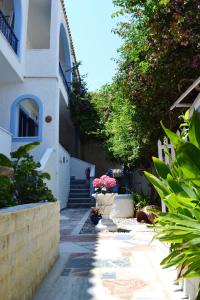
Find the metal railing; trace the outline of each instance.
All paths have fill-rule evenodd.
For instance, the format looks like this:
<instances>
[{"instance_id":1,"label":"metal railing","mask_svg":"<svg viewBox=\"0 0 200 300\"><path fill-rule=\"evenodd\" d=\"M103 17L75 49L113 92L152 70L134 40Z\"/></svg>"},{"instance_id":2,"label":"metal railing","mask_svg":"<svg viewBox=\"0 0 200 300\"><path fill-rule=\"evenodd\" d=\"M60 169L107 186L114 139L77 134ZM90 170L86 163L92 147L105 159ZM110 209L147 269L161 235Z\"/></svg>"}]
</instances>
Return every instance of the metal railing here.
<instances>
[{"instance_id":1,"label":"metal railing","mask_svg":"<svg viewBox=\"0 0 200 300\"><path fill-rule=\"evenodd\" d=\"M64 72L60 63L59 64L59 71L63 81L65 87L69 95L70 92L70 89L67 81L66 76Z\"/></svg>"},{"instance_id":2,"label":"metal railing","mask_svg":"<svg viewBox=\"0 0 200 300\"><path fill-rule=\"evenodd\" d=\"M1 10L0 11L0 30L3 34L17 55L18 41L18 40L13 30L9 24L6 18Z\"/></svg>"}]
</instances>

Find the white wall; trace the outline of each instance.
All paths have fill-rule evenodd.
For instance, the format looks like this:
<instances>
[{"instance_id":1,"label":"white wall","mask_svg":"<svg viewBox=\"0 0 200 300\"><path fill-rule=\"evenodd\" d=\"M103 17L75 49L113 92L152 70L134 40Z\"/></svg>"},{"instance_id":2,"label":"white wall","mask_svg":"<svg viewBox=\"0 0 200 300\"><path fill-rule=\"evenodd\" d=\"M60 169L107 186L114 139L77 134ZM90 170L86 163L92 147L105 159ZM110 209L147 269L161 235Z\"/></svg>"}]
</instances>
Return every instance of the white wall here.
<instances>
[{"instance_id":1,"label":"white wall","mask_svg":"<svg viewBox=\"0 0 200 300\"><path fill-rule=\"evenodd\" d=\"M86 179L86 174L85 172L88 167L92 168L91 167L95 165L93 165L84 161L80 160L76 158L71 158L70 169L70 175L75 177L77 179Z\"/></svg>"},{"instance_id":2,"label":"white wall","mask_svg":"<svg viewBox=\"0 0 200 300\"><path fill-rule=\"evenodd\" d=\"M20 81L12 85L11 81L2 83L0 78L0 127L2 127L9 131L10 129L10 115L12 103L19 97L23 95L31 94L39 98L43 104L43 121L42 119L43 129L42 131L43 135L41 145L32 151L35 159L39 161L48 147L52 148L54 153L51 159L51 169L55 178L53 188L54 195L62 200L63 202L65 185L62 192L59 183L64 179L59 176L59 160L60 156L59 147L59 95L61 91L67 105L68 103L68 97L59 74L59 47L60 27L61 23L65 26L68 37L69 36L62 7L60 0L56 1L52 0L51 13L50 44L50 49L27 49L27 27L29 0L21 0L22 6L22 34L20 44L20 55L18 58L13 51L14 58L12 58L11 65L14 69L18 70ZM16 149L25 143L20 141L12 143L12 151L16 150ZM45 121L46 116L52 116L52 123L46 123ZM5 43L4 52L13 50L9 48L9 44ZM0 55L0 68L7 68L2 63ZM67 166L68 173L64 174L70 180L69 171L69 167ZM0 41L0 52L2 46L1 39ZM6 73L6 69L5 72L0 72L0 74Z\"/></svg>"},{"instance_id":3,"label":"white wall","mask_svg":"<svg viewBox=\"0 0 200 300\"><path fill-rule=\"evenodd\" d=\"M24 95L31 94L36 96L42 101L43 105L43 118L42 123L43 127L42 134L43 132L41 145L36 148L33 152L33 154L36 160L39 161L47 148L51 147L55 152L52 164L54 165L53 170L56 178L55 182L54 191L55 196L58 197L58 154L59 132L59 94L58 81L52 78L48 79L42 78L37 79L35 78L26 78L23 84L10 85L6 85L0 86L0 126L4 128L9 131L10 129L10 113L12 104L17 97ZM21 141L13 143L12 148L13 151L23 144ZM52 117L52 123L45 123L45 117L48 115Z\"/></svg>"},{"instance_id":4,"label":"white wall","mask_svg":"<svg viewBox=\"0 0 200 300\"><path fill-rule=\"evenodd\" d=\"M7 156L10 156L11 148L11 134L4 129L0 127L0 153L1 153Z\"/></svg>"},{"instance_id":5,"label":"white wall","mask_svg":"<svg viewBox=\"0 0 200 300\"><path fill-rule=\"evenodd\" d=\"M27 48L34 49L48 49L50 46L50 35L51 13L51 0L29 0L28 22L27 39Z\"/></svg>"},{"instance_id":6,"label":"white wall","mask_svg":"<svg viewBox=\"0 0 200 300\"><path fill-rule=\"evenodd\" d=\"M60 145L59 146L59 196L58 200L60 201L60 205L61 209L65 208L67 205L68 198L70 189L70 156L68 152Z\"/></svg>"},{"instance_id":7,"label":"white wall","mask_svg":"<svg viewBox=\"0 0 200 300\"><path fill-rule=\"evenodd\" d=\"M22 82L25 70L25 61L26 39L27 26L28 6L28 0L14 0L12 1L17 3L21 1L21 15L22 23L19 32L15 32L17 36L18 39L20 39L19 44L19 55L17 56L2 33L0 31L0 67L3 72L0 72L0 85L5 83L18 82Z\"/></svg>"},{"instance_id":8,"label":"white wall","mask_svg":"<svg viewBox=\"0 0 200 300\"><path fill-rule=\"evenodd\" d=\"M14 51L0 30L0 79L0 84L3 84L9 82L22 82L23 80L23 73L22 66L19 59Z\"/></svg>"},{"instance_id":9,"label":"white wall","mask_svg":"<svg viewBox=\"0 0 200 300\"><path fill-rule=\"evenodd\" d=\"M52 1L51 12L51 17L50 40L50 45L49 49L26 49L25 70L25 76L30 77L54 77L58 78L59 76L59 30L60 26L59 9L58 5L60 1Z\"/></svg>"},{"instance_id":10,"label":"white wall","mask_svg":"<svg viewBox=\"0 0 200 300\"><path fill-rule=\"evenodd\" d=\"M18 82L23 80L23 76L30 77L53 77L59 78L59 70L58 66L59 62L59 47L60 27L61 23L64 24L67 34L69 40L69 33L67 32L67 28L65 19L64 14L60 0L52 1L51 10L51 17L46 15L46 11L44 11L44 17L42 20L49 24L48 21L51 20L50 25L50 43L48 49L31 49L27 48L27 44L29 44L27 31L28 25L28 16L29 0L15 0L17 1L21 1L22 11L22 22L20 42L20 53L19 57L16 55L3 35L0 32L0 67L5 71L0 73L0 83ZM41 30L37 32L38 36L41 32ZM40 25L40 29L45 26ZM35 18L37 18L37 13ZM40 36L42 37L42 33ZM30 0L35 1L37 0ZM49 1L51 0L44 0Z\"/></svg>"},{"instance_id":11,"label":"white wall","mask_svg":"<svg viewBox=\"0 0 200 300\"><path fill-rule=\"evenodd\" d=\"M50 180L46 180L47 185L50 190L53 191L54 195L57 196L57 201L58 199L58 195L56 195L57 186L57 172L55 172L56 155L56 151L55 150L51 148L47 148L43 154L40 160L40 162L41 166L39 167L38 171L44 173L42 172L47 172L51 177L51 179Z\"/></svg>"}]
</instances>

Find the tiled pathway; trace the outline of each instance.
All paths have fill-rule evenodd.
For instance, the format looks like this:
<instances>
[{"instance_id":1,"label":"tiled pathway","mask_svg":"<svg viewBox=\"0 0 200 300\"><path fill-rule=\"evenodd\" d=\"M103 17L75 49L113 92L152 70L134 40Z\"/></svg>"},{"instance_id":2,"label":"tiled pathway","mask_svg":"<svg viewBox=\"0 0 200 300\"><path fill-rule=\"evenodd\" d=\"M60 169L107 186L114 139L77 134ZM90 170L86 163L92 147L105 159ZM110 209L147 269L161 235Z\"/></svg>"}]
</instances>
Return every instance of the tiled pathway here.
<instances>
[{"instance_id":1,"label":"tiled pathway","mask_svg":"<svg viewBox=\"0 0 200 300\"><path fill-rule=\"evenodd\" d=\"M61 241L60 248L62 261L59 267L52 272L58 275L50 275L33 300L137 300L168 300L181 299L180 294L171 292L178 287L173 286L174 273L171 271L162 271L159 263L168 251L167 248L156 241L150 243L152 236L152 232L147 229L145 225L141 224L134 224L130 233L99 233L95 235L80 235L78 234L87 217L89 212L84 209L77 210L70 209L63 211L61 218Z\"/></svg>"}]
</instances>

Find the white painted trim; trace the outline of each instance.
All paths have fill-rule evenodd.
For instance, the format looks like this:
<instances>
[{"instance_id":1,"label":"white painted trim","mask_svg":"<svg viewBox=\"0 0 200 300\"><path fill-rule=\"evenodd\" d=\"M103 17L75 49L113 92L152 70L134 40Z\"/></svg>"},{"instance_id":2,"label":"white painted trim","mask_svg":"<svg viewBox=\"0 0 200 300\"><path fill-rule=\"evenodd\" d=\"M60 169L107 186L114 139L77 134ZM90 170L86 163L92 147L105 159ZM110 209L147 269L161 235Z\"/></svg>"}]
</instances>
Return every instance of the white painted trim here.
<instances>
[{"instance_id":1,"label":"white painted trim","mask_svg":"<svg viewBox=\"0 0 200 300\"><path fill-rule=\"evenodd\" d=\"M189 108L191 107L191 104L181 103L180 103L175 106L177 107L181 107L184 108L182 107Z\"/></svg>"},{"instance_id":2,"label":"white painted trim","mask_svg":"<svg viewBox=\"0 0 200 300\"><path fill-rule=\"evenodd\" d=\"M47 148L42 157L40 161L41 167L40 167L36 170L39 172L43 172L43 169L44 171L46 165L50 158L52 153L53 153L53 149L51 148Z\"/></svg>"},{"instance_id":3,"label":"white painted trim","mask_svg":"<svg viewBox=\"0 0 200 300\"><path fill-rule=\"evenodd\" d=\"M193 105L191 106L195 109L199 109L198 108L200 104L200 92L194 101Z\"/></svg>"},{"instance_id":4,"label":"white painted trim","mask_svg":"<svg viewBox=\"0 0 200 300\"><path fill-rule=\"evenodd\" d=\"M0 126L0 130L4 132L12 137L12 133L1 127Z\"/></svg>"},{"instance_id":5,"label":"white painted trim","mask_svg":"<svg viewBox=\"0 0 200 300\"><path fill-rule=\"evenodd\" d=\"M200 77L195 81L194 82L177 100L170 108L170 110L172 110L176 107L177 107L178 104L192 91L200 82ZM185 104L181 104L183 105ZM182 106L184 107L186 106Z\"/></svg>"}]
</instances>

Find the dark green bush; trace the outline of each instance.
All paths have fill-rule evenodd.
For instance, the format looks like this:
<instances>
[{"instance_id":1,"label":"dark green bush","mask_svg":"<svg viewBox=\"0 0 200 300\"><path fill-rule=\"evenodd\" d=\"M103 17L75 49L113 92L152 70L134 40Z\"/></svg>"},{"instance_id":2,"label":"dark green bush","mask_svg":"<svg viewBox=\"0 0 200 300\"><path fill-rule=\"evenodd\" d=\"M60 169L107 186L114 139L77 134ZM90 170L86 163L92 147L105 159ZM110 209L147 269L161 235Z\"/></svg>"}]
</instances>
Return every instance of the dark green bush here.
<instances>
[{"instance_id":1,"label":"dark green bush","mask_svg":"<svg viewBox=\"0 0 200 300\"><path fill-rule=\"evenodd\" d=\"M5 176L0 176L0 208L17 205L30 203L45 202L52 202L56 201L50 189L47 187L46 180L50 180L50 175L47 173L42 173L37 170L40 166L40 163L36 163L33 158L33 156L28 153L29 151L38 145L38 143L32 143L21 147L16 151L11 153L12 161L2 154L0 156L0 165L9 167L13 168L14 172L12 178Z\"/></svg>"}]
</instances>

